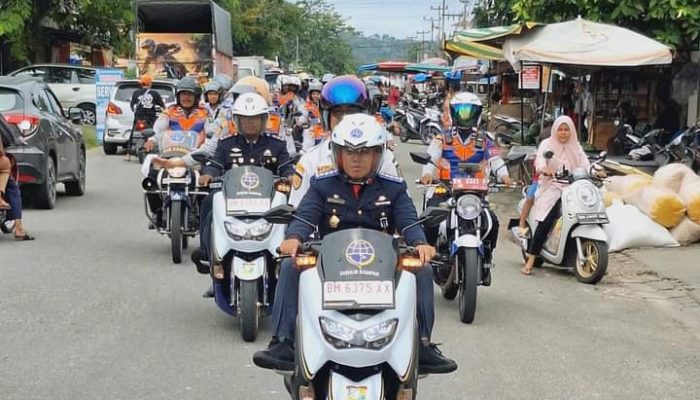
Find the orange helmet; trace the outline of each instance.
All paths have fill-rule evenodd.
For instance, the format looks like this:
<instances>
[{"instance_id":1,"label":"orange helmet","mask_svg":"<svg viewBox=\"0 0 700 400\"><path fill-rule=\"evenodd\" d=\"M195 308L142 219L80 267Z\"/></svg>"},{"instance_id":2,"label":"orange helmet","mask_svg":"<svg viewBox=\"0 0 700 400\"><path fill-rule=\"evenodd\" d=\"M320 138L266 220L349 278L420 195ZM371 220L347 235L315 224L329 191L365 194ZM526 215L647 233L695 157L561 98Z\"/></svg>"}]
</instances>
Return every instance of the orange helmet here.
<instances>
[{"instance_id":1,"label":"orange helmet","mask_svg":"<svg viewBox=\"0 0 700 400\"><path fill-rule=\"evenodd\" d=\"M146 74L144 75L142 75L139 79L139 84L143 86L151 86L153 79L150 75Z\"/></svg>"},{"instance_id":2,"label":"orange helmet","mask_svg":"<svg viewBox=\"0 0 700 400\"><path fill-rule=\"evenodd\" d=\"M257 93L261 96L270 104L271 102L269 87L267 83L264 79L254 76L248 76L241 79L236 82L237 84L248 85L254 87Z\"/></svg>"}]
</instances>

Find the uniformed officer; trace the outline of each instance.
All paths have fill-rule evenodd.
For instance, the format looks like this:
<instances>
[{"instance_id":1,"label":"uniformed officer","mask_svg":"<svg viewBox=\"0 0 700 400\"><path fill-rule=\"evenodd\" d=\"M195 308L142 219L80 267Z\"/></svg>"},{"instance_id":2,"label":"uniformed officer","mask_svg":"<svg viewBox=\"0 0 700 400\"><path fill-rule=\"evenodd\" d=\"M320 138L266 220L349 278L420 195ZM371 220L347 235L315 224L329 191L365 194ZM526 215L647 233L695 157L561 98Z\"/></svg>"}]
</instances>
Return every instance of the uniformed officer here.
<instances>
[{"instance_id":1,"label":"uniformed officer","mask_svg":"<svg viewBox=\"0 0 700 400\"><path fill-rule=\"evenodd\" d=\"M436 136L431 143L427 150L435 165L429 163L423 167L421 182L425 184L430 184L434 178L451 179L462 177L472 177L484 179L489 179L492 172L496 175L497 179L510 186L512 182L498 149L485 133L478 130L481 118L482 106L481 100L474 93L461 92L454 95L449 102L449 120L452 125L444 135ZM485 263L491 264L493 251L497 243L499 224L497 216L492 210L488 209L492 223L492 228L484 239L485 245ZM482 165L482 170L474 174L460 171L459 163L477 163ZM432 245L436 245L438 237L438 226L425 229L428 241ZM427 206L433 206L445 201L445 197L428 193ZM486 285L490 285L490 269L486 269L487 273L482 281Z\"/></svg>"},{"instance_id":2,"label":"uniformed officer","mask_svg":"<svg viewBox=\"0 0 700 400\"><path fill-rule=\"evenodd\" d=\"M373 117L365 114L345 116L332 133L331 140L338 169L317 175L312 181L308 192L297 209L298 217L318 226L320 236L341 230L362 227L392 234L415 222L417 217L412 201L408 195L406 184L401 177L385 175L379 171L385 149L386 131ZM289 370L294 367L294 334L297 311L299 275L291 260L287 259L282 264L273 307L273 338L267 350L256 352L253 359L255 364L263 368ZM455 370L457 366L455 362L444 357L430 339L434 318L433 289L431 269L422 267L416 274L417 284L418 323L421 342L419 357L419 372L424 373L447 373ZM312 228L295 220L289 224L285 239L280 246L280 253L294 256L302 242L311 236ZM426 243L425 236L420 226L414 226L405 232L405 242L414 247L425 265L435 256L435 249Z\"/></svg>"},{"instance_id":3,"label":"uniformed officer","mask_svg":"<svg viewBox=\"0 0 700 400\"><path fill-rule=\"evenodd\" d=\"M325 129L331 132L345 115L367 112L368 102L368 95L364 84L357 76L345 75L331 79L323 88L321 94L321 110L322 121ZM292 190L290 195L289 204L297 207L307 191L312 177L317 174L322 174L335 169L334 161L331 146L330 138L327 136L320 144L312 148L305 154L301 158L297 164L293 180ZM388 175L401 176L393 152L386 149L380 171Z\"/></svg>"},{"instance_id":4,"label":"uniformed officer","mask_svg":"<svg viewBox=\"0 0 700 400\"><path fill-rule=\"evenodd\" d=\"M232 112L235 123L239 130L239 135L231 136L220 141L213 160L227 170L235 166L244 165L256 165L264 167L283 177L290 177L293 172L293 166L289 161L289 156L284 142L271 135L263 133L268 117L268 105L264 98L256 93L244 93L237 99L232 108ZM202 203L200 210L200 240L201 248L193 252L192 258L196 265L200 260L209 260L209 251L211 228L212 195L210 194ZM199 180L200 186L207 186L215 176L221 175L224 171L208 163L203 169L203 173Z\"/></svg>"}]
</instances>

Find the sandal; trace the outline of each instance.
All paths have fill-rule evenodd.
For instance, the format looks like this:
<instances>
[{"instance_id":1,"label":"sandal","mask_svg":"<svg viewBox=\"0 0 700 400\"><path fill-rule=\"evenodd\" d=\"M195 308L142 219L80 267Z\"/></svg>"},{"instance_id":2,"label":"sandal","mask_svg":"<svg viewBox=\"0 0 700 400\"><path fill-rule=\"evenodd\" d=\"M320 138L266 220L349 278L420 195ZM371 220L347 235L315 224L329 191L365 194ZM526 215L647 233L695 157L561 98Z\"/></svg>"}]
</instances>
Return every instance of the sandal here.
<instances>
[{"instance_id":1,"label":"sandal","mask_svg":"<svg viewBox=\"0 0 700 400\"><path fill-rule=\"evenodd\" d=\"M14 239L16 241L32 241L36 239L27 233L23 234L25 235L19 236L15 236Z\"/></svg>"}]
</instances>

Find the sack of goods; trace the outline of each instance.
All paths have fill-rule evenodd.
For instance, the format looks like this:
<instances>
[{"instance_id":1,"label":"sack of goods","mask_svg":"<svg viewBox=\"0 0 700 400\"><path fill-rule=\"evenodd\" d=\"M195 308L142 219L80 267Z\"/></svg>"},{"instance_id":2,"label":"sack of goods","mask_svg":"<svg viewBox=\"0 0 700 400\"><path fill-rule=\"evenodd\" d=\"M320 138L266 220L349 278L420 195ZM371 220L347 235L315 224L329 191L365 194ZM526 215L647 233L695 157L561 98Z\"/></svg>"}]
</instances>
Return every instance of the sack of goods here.
<instances>
[{"instance_id":1,"label":"sack of goods","mask_svg":"<svg viewBox=\"0 0 700 400\"><path fill-rule=\"evenodd\" d=\"M624 176L612 176L607 178L604 183L605 188L610 192L613 192L623 196L627 193L635 191L651 184L652 180L641 175L626 175Z\"/></svg>"},{"instance_id":2,"label":"sack of goods","mask_svg":"<svg viewBox=\"0 0 700 400\"><path fill-rule=\"evenodd\" d=\"M642 188L636 201L628 201L629 204L635 205L645 214L649 216L653 221L667 228L672 228L679 224L686 214L686 208L685 204L679 195L671 189L654 185Z\"/></svg>"},{"instance_id":3,"label":"sack of goods","mask_svg":"<svg viewBox=\"0 0 700 400\"><path fill-rule=\"evenodd\" d=\"M604 203L606 208L611 206L612 205L616 202L623 202L623 199L622 195L616 192L608 191L604 191L603 193L603 197Z\"/></svg>"},{"instance_id":4,"label":"sack of goods","mask_svg":"<svg viewBox=\"0 0 700 400\"><path fill-rule=\"evenodd\" d=\"M660 168L654 173L653 180L653 185L665 187L677 193L678 193L685 178L689 174L695 175L692 169L683 164L677 163L671 163Z\"/></svg>"},{"instance_id":5,"label":"sack of goods","mask_svg":"<svg viewBox=\"0 0 700 400\"><path fill-rule=\"evenodd\" d=\"M694 174L689 174L683 181L679 193L680 198L685 202L687 210L687 216L694 222L700 224L700 177Z\"/></svg>"},{"instance_id":6,"label":"sack of goods","mask_svg":"<svg viewBox=\"0 0 700 400\"><path fill-rule=\"evenodd\" d=\"M617 202L607 209L607 212L610 223L603 226L608 238L609 252L616 252L630 248L649 247L675 247L679 245L668 230L653 221L647 216L642 213L637 207Z\"/></svg>"},{"instance_id":7,"label":"sack of goods","mask_svg":"<svg viewBox=\"0 0 700 400\"><path fill-rule=\"evenodd\" d=\"M696 223L686 216L678 225L670 230L672 236L679 244L683 246L687 246L696 242L700 241L700 224Z\"/></svg>"}]
</instances>

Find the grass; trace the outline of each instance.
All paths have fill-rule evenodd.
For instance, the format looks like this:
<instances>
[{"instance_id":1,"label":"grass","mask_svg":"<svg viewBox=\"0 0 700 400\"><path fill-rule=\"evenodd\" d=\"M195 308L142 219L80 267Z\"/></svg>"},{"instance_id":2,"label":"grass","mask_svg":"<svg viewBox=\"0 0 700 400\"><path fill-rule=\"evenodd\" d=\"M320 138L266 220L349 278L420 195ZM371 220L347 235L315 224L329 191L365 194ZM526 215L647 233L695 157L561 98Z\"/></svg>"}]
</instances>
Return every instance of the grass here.
<instances>
[{"instance_id":1,"label":"grass","mask_svg":"<svg viewBox=\"0 0 700 400\"><path fill-rule=\"evenodd\" d=\"M82 129L87 149L92 149L98 146L96 134L96 130L95 126L91 125L82 125Z\"/></svg>"}]
</instances>

